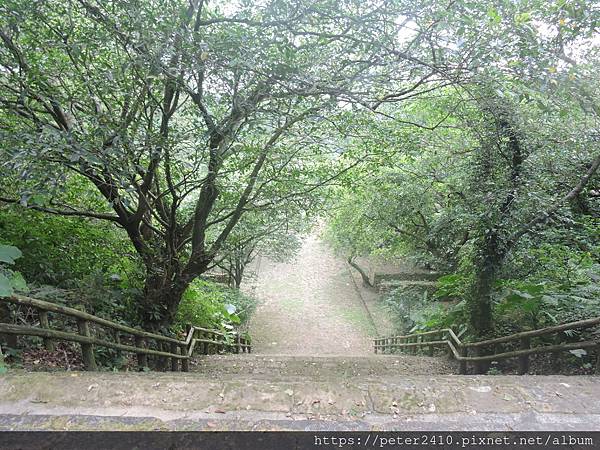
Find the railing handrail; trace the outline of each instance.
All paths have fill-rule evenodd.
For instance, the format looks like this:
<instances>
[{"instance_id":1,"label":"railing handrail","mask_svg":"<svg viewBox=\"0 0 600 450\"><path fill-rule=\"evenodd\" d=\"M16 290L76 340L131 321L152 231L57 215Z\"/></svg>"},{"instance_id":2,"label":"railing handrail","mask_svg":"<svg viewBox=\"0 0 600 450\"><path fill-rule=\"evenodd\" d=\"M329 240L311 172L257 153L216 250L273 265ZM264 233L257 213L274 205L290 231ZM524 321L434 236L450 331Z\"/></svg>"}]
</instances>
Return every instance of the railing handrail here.
<instances>
[{"instance_id":1,"label":"railing handrail","mask_svg":"<svg viewBox=\"0 0 600 450\"><path fill-rule=\"evenodd\" d=\"M251 352L250 340L237 331L229 335L220 331L189 325L187 331L185 340L180 340L170 337L133 328L72 308L41 300L19 295L14 295L9 297L0 297L0 301L6 301L14 304L36 308L40 315L40 327L36 327L4 323L0 323L0 333L43 337L45 346L49 349L54 348L53 340L71 341L80 343L82 348L84 364L87 370L95 370L96 366L91 346L96 345L137 354L140 367L146 367L146 355L153 355L172 359L172 370L178 370L176 361L181 361L183 371L189 370L188 361L192 356L197 343L203 344L205 351L232 348L239 352ZM120 343L120 337L116 338L118 342L111 342L91 336L88 326L89 322L120 332L126 333L135 337L135 346ZM49 328L47 312L65 315L77 319L79 334ZM154 350L147 347L145 343L147 339L170 344L169 351ZM236 342L231 344L231 338Z\"/></svg>"},{"instance_id":2,"label":"railing handrail","mask_svg":"<svg viewBox=\"0 0 600 450\"><path fill-rule=\"evenodd\" d=\"M566 323L554 326L516 333L506 336L488 340L462 344L466 347L478 347L497 344L525 338L537 337L577 328L582 329L589 328L594 326L600 324L600 317L578 321Z\"/></svg>"},{"instance_id":3,"label":"railing handrail","mask_svg":"<svg viewBox=\"0 0 600 450\"><path fill-rule=\"evenodd\" d=\"M600 324L600 317L588 319L522 332L482 341L463 343L451 328L447 328L420 333L373 338L375 353L393 348L412 348L424 346L434 347L439 346L447 346L453 358L460 362L460 373L466 373L466 362L487 362L495 360L519 357L520 363L520 373L526 373L529 367L528 356L532 354L562 351L594 347L600 352L600 341L588 341L533 347L529 346L531 338L542 336L572 329L583 329L592 327ZM517 340L521 341L520 349L507 352L493 353L485 355L467 356L468 349L476 349ZM446 335L444 340L423 340L423 336L438 335ZM600 355L597 364L597 371L600 371Z\"/></svg>"},{"instance_id":4,"label":"railing handrail","mask_svg":"<svg viewBox=\"0 0 600 450\"><path fill-rule=\"evenodd\" d=\"M73 333L55 330L29 326L0 323L0 333L6 333L22 335L35 336L46 338L69 341L106 347L129 352L176 358L179 359L186 359L190 357L185 354L180 354L169 352L164 352L147 348L125 345Z\"/></svg>"},{"instance_id":5,"label":"railing handrail","mask_svg":"<svg viewBox=\"0 0 600 450\"><path fill-rule=\"evenodd\" d=\"M447 328L419 333L414 333L407 335L395 335L377 338L374 338L373 341L377 341L383 339L404 339L448 332L457 344L461 345L466 348L472 348L485 346L508 342L525 338L537 337L562 331L579 328L581 329L593 327L600 324L600 317L594 318L571 322L553 326L511 334L497 338L481 341L463 343L454 332L451 328Z\"/></svg>"},{"instance_id":6,"label":"railing handrail","mask_svg":"<svg viewBox=\"0 0 600 450\"><path fill-rule=\"evenodd\" d=\"M12 295L14 296L2 298L2 299L15 304L33 307L47 311L61 314L95 323L104 326L136 336L146 338L182 345L186 342L174 338L158 334L148 332L130 327L105 319L99 317L74 308L68 307L45 301L19 295Z\"/></svg>"}]
</instances>

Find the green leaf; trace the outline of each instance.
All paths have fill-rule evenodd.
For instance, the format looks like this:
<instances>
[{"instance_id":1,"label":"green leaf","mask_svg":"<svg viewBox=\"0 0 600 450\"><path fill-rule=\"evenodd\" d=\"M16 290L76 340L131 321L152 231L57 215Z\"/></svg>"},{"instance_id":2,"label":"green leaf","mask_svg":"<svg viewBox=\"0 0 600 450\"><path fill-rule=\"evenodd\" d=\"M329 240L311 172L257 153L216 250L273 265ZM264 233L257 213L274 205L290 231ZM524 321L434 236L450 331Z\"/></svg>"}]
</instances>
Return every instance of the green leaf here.
<instances>
[{"instance_id":1,"label":"green leaf","mask_svg":"<svg viewBox=\"0 0 600 450\"><path fill-rule=\"evenodd\" d=\"M517 25L520 25L526 23L530 20L531 16L531 13L527 12L519 14L518 13L515 17L515 21Z\"/></svg>"},{"instance_id":2,"label":"green leaf","mask_svg":"<svg viewBox=\"0 0 600 450\"><path fill-rule=\"evenodd\" d=\"M0 273L0 297L5 297L13 295L14 291L13 290L12 284L10 279L5 276L4 274Z\"/></svg>"},{"instance_id":3,"label":"green leaf","mask_svg":"<svg viewBox=\"0 0 600 450\"><path fill-rule=\"evenodd\" d=\"M14 264L15 260L22 256L22 252L16 247L8 245L0 245L0 261L9 264Z\"/></svg>"},{"instance_id":4,"label":"green leaf","mask_svg":"<svg viewBox=\"0 0 600 450\"><path fill-rule=\"evenodd\" d=\"M488 17L489 17L491 22L495 24L499 24L501 21L501 17L496 9L492 7L490 7L487 12Z\"/></svg>"},{"instance_id":5,"label":"green leaf","mask_svg":"<svg viewBox=\"0 0 600 450\"><path fill-rule=\"evenodd\" d=\"M584 349L573 349L575 350L570 350L569 352L579 358L588 354L587 353Z\"/></svg>"},{"instance_id":6,"label":"green leaf","mask_svg":"<svg viewBox=\"0 0 600 450\"><path fill-rule=\"evenodd\" d=\"M10 281L14 290L22 292L28 292L29 290L25 280L20 272L15 271L12 276L11 280Z\"/></svg>"}]
</instances>

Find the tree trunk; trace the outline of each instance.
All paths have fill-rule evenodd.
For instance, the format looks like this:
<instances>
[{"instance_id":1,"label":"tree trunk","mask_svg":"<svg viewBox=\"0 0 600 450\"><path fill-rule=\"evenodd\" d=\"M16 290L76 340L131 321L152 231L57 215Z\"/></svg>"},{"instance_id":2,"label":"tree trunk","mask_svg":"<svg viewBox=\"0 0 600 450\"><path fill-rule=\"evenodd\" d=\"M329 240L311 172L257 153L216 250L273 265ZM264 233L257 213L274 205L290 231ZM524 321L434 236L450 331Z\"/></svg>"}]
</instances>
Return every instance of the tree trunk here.
<instances>
[{"instance_id":1,"label":"tree trunk","mask_svg":"<svg viewBox=\"0 0 600 450\"><path fill-rule=\"evenodd\" d=\"M477 337L483 337L489 334L492 328L492 306L491 297L496 269L493 263L485 258L483 267L477 270L472 292L468 299L471 325Z\"/></svg>"},{"instance_id":2,"label":"tree trunk","mask_svg":"<svg viewBox=\"0 0 600 450\"><path fill-rule=\"evenodd\" d=\"M481 256L475 261L478 262L473 285L470 294L467 298L467 302L469 313L471 326L474 332L475 338L482 339L491 337L493 332L493 313L492 294L498 271L503 261L506 254L499 235L497 232L487 229L485 233L485 237L479 251ZM477 362L475 365L475 372L479 374L487 373L491 362ZM476 356L483 356L487 353L488 349L484 348L479 348Z\"/></svg>"},{"instance_id":3,"label":"tree trunk","mask_svg":"<svg viewBox=\"0 0 600 450\"><path fill-rule=\"evenodd\" d=\"M502 263L505 254L501 245L501 240L497 232L492 231L488 229L485 233L485 237L480 250L480 257L477 266L474 283L470 294L467 299L470 313L470 319L473 330L478 338L489 336L492 330L492 294L497 275L498 270Z\"/></svg>"},{"instance_id":4,"label":"tree trunk","mask_svg":"<svg viewBox=\"0 0 600 450\"><path fill-rule=\"evenodd\" d=\"M173 323L183 294L192 280L187 280L179 276L173 281L167 277L159 275L156 275L147 277L144 288L140 314L143 328L153 332L166 332Z\"/></svg>"},{"instance_id":5,"label":"tree trunk","mask_svg":"<svg viewBox=\"0 0 600 450\"><path fill-rule=\"evenodd\" d=\"M234 286L236 289L240 289L241 284L245 267L245 265L241 258L236 258L236 263L234 271Z\"/></svg>"},{"instance_id":6,"label":"tree trunk","mask_svg":"<svg viewBox=\"0 0 600 450\"><path fill-rule=\"evenodd\" d=\"M237 272L234 278L234 287L239 290L240 288L243 277L243 270L238 272Z\"/></svg>"},{"instance_id":7,"label":"tree trunk","mask_svg":"<svg viewBox=\"0 0 600 450\"><path fill-rule=\"evenodd\" d=\"M348 264L356 270L358 271L362 279L363 283L363 285L373 288L374 287L365 271L356 263L354 261L354 257L349 257L347 260Z\"/></svg>"}]
</instances>

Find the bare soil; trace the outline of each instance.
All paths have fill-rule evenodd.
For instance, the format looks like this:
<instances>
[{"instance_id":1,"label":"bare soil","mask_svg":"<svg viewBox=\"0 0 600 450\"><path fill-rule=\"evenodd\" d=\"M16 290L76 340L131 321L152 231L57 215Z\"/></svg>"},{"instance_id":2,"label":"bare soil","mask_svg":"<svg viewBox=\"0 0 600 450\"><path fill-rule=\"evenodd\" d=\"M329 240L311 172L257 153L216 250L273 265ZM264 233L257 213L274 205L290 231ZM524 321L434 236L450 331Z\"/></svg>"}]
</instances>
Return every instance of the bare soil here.
<instances>
[{"instance_id":1,"label":"bare soil","mask_svg":"<svg viewBox=\"0 0 600 450\"><path fill-rule=\"evenodd\" d=\"M330 249L317 235L307 237L295 260L288 263L279 263L263 257L257 268L258 276L253 290L259 300L259 304L250 322L249 330L253 340L253 352L265 354L314 355L372 355L372 339L376 333L376 328L363 303L347 264Z\"/></svg>"}]
</instances>

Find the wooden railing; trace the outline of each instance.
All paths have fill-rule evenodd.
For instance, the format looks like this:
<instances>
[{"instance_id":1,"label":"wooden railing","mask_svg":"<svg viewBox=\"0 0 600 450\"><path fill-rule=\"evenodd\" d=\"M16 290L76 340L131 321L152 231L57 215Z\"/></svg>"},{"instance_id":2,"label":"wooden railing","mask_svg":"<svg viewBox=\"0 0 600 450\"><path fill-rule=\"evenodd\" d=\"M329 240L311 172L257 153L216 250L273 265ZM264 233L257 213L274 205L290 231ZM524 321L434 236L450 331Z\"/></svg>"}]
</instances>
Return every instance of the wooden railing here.
<instances>
[{"instance_id":1,"label":"wooden railing","mask_svg":"<svg viewBox=\"0 0 600 450\"><path fill-rule=\"evenodd\" d=\"M37 336L42 338L46 349L54 350L56 341L78 342L81 346L83 363L86 370L97 370L93 347L98 346L114 349L120 352L129 352L137 355L137 364L141 370L148 367L147 356L151 355L160 358L170 359L170 368L174 371L188 371L190 359L194 353L209 354L228 351L238 353L251 352L251 344L249 339L237 332L226 334L219 331L192 326L187 326L186 339L182 340L133 328L104 319L73 308L23 296L15 296L0 298L0 302L6 302L36 309L39 316L39 326L34 326L0 323L0 334L7 334L27 336ZM49 313L62 315L76 319L78 333L56 330L50 327ZM94 337L90 329L90 324L108 329L112 339L111 341ZM156 349L148 348L151 342L155 344Z\"/></svg>"},{"instance_id":2,"label":"wooden railing","mask_svg":"<svg viewBox=\"0 0 600 450\"><path fill-rule=\"evenodd\" d=\"M532 339L569 330L590 328L600 324L600 317L529 331L522 332L484 341L463 343L451 329L443 329L422 333L418 333L402 336L383 337L374 339L374 353L392 353L396 351L405 349L413 353L426 347L429 355L433 355L435 347L446 349L451 357L459 362L459 374L467 374L467 363L475 363L479 374L486 371L482 369L489 362L513 358L518 358L518 374L526 374L529 370L529 355L545 353L556 353L564 351L589 348L595 348L597 354L596 373L600 374L600 341L587 341L549 345L532 346ZM518 341L519 350L503 351L499 350L500 345Z\"/></svg>"}]
</instances>

